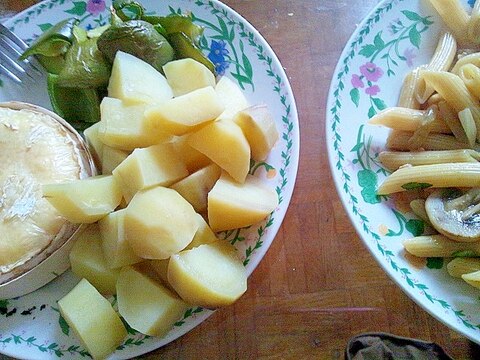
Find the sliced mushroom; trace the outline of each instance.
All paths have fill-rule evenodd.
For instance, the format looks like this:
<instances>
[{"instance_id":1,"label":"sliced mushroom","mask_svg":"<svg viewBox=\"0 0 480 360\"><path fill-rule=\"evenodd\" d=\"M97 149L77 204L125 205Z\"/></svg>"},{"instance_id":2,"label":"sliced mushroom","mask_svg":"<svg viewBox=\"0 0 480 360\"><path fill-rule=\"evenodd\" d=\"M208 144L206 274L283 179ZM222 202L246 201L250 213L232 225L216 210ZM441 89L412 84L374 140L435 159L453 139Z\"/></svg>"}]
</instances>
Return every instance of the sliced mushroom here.
<instances>
[{"instance_id":1,"label":"sliced mushroom","mask_svg":"<svg viewBox=\"0 0 480 360\"><path fill-rule=\"evenodd\" d=\"M441 189L434 192L427 198L425 205L426 212L434 228L440 233L454 240L462 242L471 242L480 241L480 188L467 189L469 190L451 189Z\"/></svg>"}]
</instances>

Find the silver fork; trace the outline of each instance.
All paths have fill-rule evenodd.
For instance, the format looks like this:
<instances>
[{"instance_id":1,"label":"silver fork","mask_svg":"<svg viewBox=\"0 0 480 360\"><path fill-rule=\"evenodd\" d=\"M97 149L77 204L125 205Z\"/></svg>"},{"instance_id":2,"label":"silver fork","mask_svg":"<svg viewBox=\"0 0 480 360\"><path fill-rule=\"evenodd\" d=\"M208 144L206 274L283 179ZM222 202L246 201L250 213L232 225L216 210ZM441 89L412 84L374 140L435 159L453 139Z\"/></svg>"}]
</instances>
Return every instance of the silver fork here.
<instances>
[{"instance_id":1,"label":"silver fork","mask_svg":"<svg viewBox=\"0 0 480 360\"><path fill-rule=\"evenodd\" d=\"M16 83L20 84L28 80L34 81L44 74L42 67L34 57L30 57L29 59L21 60L19 58L22 53L28 48L25 42L18 37L6 27L0 23L0 73L8 77Z\"/></svg>"}]
</instances>

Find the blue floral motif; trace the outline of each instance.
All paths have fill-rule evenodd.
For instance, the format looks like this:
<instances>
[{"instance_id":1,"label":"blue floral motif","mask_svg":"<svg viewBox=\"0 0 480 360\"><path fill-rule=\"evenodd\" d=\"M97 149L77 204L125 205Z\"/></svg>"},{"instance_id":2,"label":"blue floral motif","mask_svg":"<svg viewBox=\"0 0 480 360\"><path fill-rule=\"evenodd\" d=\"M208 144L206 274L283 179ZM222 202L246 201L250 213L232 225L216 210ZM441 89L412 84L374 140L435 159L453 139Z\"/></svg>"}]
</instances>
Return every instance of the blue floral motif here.
<instances>
[{"instance_id":1,"label":"blue floral motif","mask_svg":"<svg viewBox=\"0 0 480 360\"><path fill-rule=\"evenodd\" d=\"M230 65L229 61L224 57L228 56L229 52L226 46L226 42L222 40L218 41L212 40L208 57L212 62L215 66L216 71L218 75L224 75L226 70Z\"/></svg>"},{"instance_id":2,"label":"blue floral motif","mask_svg":"<svg viewBox=\"0 0 480 360\"><path fill-rule=\"evenodd\" d=\"M476 0L468 0L468 4L473 8Z\"/></svg>"}]
</instances>

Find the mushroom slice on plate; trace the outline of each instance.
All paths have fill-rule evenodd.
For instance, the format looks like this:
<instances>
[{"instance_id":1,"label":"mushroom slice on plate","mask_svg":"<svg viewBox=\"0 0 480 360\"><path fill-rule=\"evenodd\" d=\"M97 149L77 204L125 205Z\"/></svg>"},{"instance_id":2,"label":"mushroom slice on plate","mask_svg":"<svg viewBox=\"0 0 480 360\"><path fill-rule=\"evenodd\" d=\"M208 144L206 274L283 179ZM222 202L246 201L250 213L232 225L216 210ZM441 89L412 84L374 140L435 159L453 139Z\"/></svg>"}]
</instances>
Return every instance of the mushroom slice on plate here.
<instances>
[{"instance_id":1,"label":"mushroom slice on plate","mask_svg":"<svg viewBox=\"0 0 480 360\"><path fill-rule=\"evenodd\" d=\"M427 199L425 205L426 211L433 226L438 232L454 240L462 242L471 242L480 241L480 188L473 188L471 189L442 189L434 191Z\"/></svg>"}]
</instances>

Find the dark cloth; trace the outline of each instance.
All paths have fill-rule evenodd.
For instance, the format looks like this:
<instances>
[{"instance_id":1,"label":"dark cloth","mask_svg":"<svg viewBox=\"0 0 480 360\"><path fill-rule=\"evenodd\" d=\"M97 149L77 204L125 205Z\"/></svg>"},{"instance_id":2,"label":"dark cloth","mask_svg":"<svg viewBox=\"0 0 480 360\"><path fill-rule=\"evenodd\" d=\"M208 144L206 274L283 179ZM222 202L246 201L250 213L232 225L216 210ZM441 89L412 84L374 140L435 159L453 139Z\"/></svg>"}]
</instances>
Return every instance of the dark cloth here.
<instances>
[{"instance_id":1,"label":"dark cloth","mask_svg":"<svg viewBox=\"0 0 480 360\"><path fill-rule=\"evenodd\" d=\"M384 333L366 333L355 336L348 342L345 354L345 360L453 360L440 346L434 343L414 339L406 338Z\"/></svg>"}]
</instances>

